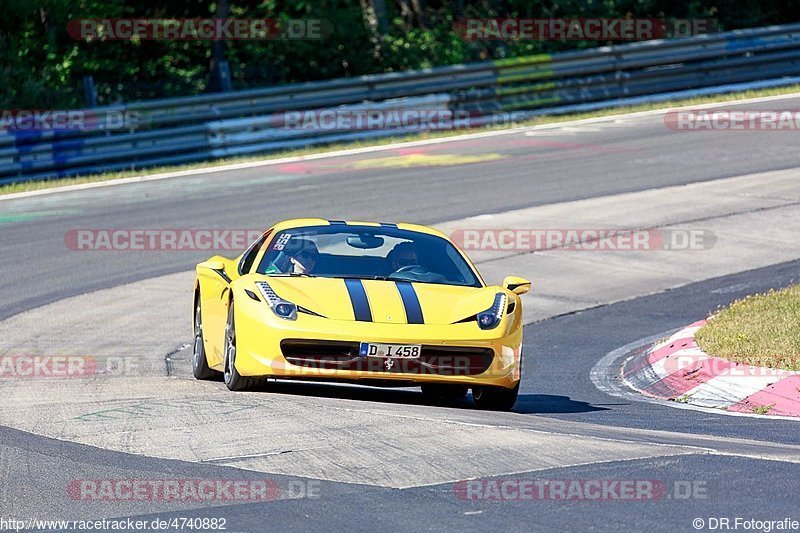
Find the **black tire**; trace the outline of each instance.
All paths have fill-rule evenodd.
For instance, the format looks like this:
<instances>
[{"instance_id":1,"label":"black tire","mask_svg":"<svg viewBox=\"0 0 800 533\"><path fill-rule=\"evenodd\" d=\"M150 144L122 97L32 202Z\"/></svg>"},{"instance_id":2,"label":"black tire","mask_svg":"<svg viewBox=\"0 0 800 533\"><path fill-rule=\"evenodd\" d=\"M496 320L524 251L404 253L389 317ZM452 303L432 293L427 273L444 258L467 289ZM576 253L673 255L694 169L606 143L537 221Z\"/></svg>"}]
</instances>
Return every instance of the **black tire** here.
<instances>
[{"instance_id":1,"label":"black tire","mask_svg":"<svg viewBox=\"0 0 800 533\"><path fill-rule=\"evenodd\" d=\"M500 387L486 386L477 386L472 388L473 397L476 407L483 410L502 411L509 411L515 406L519 391L519 383L512 389L508 389Z\"/></svg>"},{"instance_id":2,"label":"black tire","mask_svg":"<svg viewBox=\"0 0 800 533\"><path fill-rule=\"evenodd\" d=\"M423 395L426 401L434 404L451 403L463 399L466 395L469 387L455 384L445 384L427 383L421 385Z\"/></svg>"},{"instance_id":3,"label":"black tire","mask_svg":"<svg viewBox=\"0 0 800 533\"><path fill-rule=\"evenodd\" d=\"M232 391L243 391L252 390L259 383L258 379L249 377L241 376L235 367L236 349L236 340L234 310L234 304L231 300L228 312L228 316L225 331L224 356L224 368L223 379L228 389Z\"/></svg>"},{"instance_id":4,"label":"black tire","mask_svg":"<svg viewBox=\"0 0 800 533\"><path fill-rule=\"evenodd\" d=\"M198 293L197 300L195 304L194 319L194 343L192 360L193 372L194 377L199 380L208 380L213 379L219 376L219 372L214 370L209 367L204 346L204 341L202 324L201 305Z\"/></svg>"}]
</instances>

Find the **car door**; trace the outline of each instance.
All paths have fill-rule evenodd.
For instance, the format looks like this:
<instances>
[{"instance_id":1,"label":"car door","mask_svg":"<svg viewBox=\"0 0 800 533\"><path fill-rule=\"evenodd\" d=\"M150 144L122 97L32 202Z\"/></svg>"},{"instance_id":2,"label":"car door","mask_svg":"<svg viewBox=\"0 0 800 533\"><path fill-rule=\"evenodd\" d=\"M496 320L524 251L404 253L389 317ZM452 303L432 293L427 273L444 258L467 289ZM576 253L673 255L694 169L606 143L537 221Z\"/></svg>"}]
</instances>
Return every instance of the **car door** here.
<instances>
[{"instance_id":1,"label":"car door","mask_svg":"<svg viewBox=\"0 0 800 533\"><path fill-rule=\"evenodd\" d=\"M231 279L227 272L228 266L225 261L216 261L210 260L199 265L197 270L200 287L201 303L201 317L203 325L204 341L208 362L211 367L216 367L223 362L224 337L224 330L227 318L229 292Z\"/></svg>"},{"instance_id":2,"label":"car door","mask_svg":"<svg viewBox=\"0 0 800 533\"><path fill-rule=\"evenodd\" d=\"M230 285L232 281L251 272L265 242L273 230L269 229L253 242L243 254L238 262L219 257L213 258L197 267L202 303L201 315L204 327L204 343L209 364L212 368L222 365L224 358L225 328L228 314Z\"/></svg>"}]
</instances>

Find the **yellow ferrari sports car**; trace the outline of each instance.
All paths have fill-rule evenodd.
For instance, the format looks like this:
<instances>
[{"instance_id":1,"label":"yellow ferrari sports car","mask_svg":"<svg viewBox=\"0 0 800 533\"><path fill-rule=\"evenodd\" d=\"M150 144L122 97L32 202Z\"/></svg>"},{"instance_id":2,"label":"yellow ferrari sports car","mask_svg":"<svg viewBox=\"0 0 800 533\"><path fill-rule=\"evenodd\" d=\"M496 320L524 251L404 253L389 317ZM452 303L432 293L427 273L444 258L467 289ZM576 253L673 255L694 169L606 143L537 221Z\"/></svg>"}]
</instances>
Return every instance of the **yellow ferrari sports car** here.
<instances>
[{"instance_id":1,"label":"yellow ferrari sports car","mask_svg":"<svg viewBox=\"0 0 800 533\"><path fill-rule=\"evenodd\" d=\"M530 290L530 281L509 275L500 286L487 286L467 256L443 233L422 225L306 219L282 221L264 232L242 255L232 260L217 255L197 265L194 292L194 333L193 372L196 379L210 379L222 373L227 388L236 391L251 389L266 378L347 381L380 386L421 386L424 394L434 401L465 397L470 387L477 408L507 410L513 407L519 391L522 338L522 308L520 296Z\"/></svg>"}]
</instances>

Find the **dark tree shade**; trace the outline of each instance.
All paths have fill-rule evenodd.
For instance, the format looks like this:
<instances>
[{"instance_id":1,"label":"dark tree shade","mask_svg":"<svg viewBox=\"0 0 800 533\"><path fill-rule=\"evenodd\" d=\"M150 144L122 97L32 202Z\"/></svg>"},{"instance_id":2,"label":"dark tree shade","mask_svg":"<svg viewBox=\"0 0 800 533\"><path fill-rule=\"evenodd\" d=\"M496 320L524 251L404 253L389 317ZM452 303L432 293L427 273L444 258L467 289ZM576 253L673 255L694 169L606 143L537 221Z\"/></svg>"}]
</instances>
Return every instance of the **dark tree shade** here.
<instances>
[{"instance_id":1,"label":"dark tree shade","mask_svg":"<svg viewBox=\"0 0 800 533\"><path fill-rule=\"evenodd\" d=\"M725 30L796 21L800 10L800 0L725 0L676 2L672 0L545 0L537 3L526 0L356 0L228 0L222 6L202 0L0 0L4 15L0 20L0 108L63 108L84 106L83 77L92 75L98 94L98 104L201 93L219 88L217 65L227 59L235 89L402 70L588 47L611 43L576 41L495 41L465 42L452 28L461 17L644 17L713 18ZM334 32L324 40L235 40L215 44L209 41L82 41L71 38L67 30L68 21L84 17L101 18L209 18L227 10L229 18L325 19Z\"/></svg>"}]
</instances>

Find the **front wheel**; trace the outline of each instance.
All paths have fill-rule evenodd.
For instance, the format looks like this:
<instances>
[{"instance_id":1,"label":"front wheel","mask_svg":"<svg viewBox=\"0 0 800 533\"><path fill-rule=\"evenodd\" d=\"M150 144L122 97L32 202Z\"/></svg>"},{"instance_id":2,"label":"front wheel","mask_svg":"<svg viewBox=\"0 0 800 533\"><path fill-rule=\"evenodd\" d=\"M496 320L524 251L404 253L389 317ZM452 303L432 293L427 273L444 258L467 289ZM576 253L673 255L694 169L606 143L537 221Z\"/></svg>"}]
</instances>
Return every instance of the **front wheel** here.
<instances>
[{"instance_id":1,"label":"front wheel","mask_svg":"<svg viewBox=\"0 0 800 533\"><path fill-rule=\"evenodd\" d=\"M228 312L228 316L225 331L224 360L224 371L223 375L224 381L228 389L232 391L244 391L253 389L258 383L257 379L249 377L241 376L235 366L236 354L236 335L235 330L234 307L233 301L231 301Z\"/></svg>"},{"instance_id":2,"label":"front wheel","mask_svg":"<svg viewBox=\"0 0 800 533\"><path fill-rule=\"evenodd\" d=\"M475 386L472 390L474 402L479 409L497 411L509 411L513 408L518 396L519 390L519 383L512 389L508 389L500 387L486 386Z\"/></svg>"}]
</instances>

